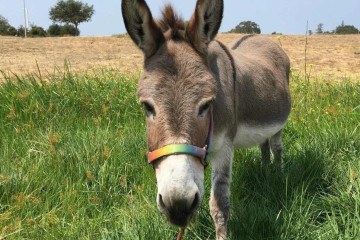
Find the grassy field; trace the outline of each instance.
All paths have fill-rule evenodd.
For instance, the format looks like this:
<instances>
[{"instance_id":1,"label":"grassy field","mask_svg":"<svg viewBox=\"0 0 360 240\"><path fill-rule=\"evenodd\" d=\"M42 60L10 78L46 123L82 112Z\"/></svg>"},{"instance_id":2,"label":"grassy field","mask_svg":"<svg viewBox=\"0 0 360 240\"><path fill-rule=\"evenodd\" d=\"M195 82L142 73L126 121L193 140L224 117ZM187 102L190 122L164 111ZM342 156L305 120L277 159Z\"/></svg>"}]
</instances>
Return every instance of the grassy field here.
<instances>
[{"instance_id":1,"label":"grassy field","mask_svg":"<svg viewBox=\"0 0 360 240\"><path fill-rule=\"evenodd\" d=\"M60 71L43 82L40 75L10 77L4 73L5 82L0 87L0 239L173 239L178 229L169 225L157 209L155 201L156 187L154 172L145 160L145 129L142 111L135 97L137 75L126 75L114 70L105 70L89 73L74 74L69 70ZM309 239L360 239L360 81L336 83L325 81L314 76L308 81L300 74L293 72L291 82L293 98L293 108L290 119L284 131L284 142L285 146L283 174L278 174L260 165L260 151L256 148L236 151L233 171L231 220L229 228L231 240L246 239ZM207 203L210 189L209 170L207 170L206 185L207 193L196 221L186 232L186 239L214 239L215 234Z\"/></svg>"}]
</instances>

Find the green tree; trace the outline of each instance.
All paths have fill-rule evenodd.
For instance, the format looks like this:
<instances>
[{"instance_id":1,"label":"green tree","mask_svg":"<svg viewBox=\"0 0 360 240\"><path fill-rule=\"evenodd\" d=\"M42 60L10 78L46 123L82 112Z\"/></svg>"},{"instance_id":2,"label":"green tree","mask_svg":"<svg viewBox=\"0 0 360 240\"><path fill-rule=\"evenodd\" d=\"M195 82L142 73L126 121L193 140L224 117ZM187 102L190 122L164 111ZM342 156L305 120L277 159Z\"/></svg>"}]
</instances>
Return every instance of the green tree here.
<instances>
[{"instance_id":1,"label":"green tree","mask_svg":"<svg viewBox=\"0 0 360 240\"><path fill-rule=\"evenodd\" d=\"M234 33L238 33L255 34L260 34L261 32L260 26L256 23L251 21L244 21L240 23L234 28L230 32Z\"/></svg>"},{"instance_id":2,"label":"green tree","mask_svg":"<svg viewBox=\"0 0 360 240\"><path fill-rule=\"evenodd\" d=\"M89 6L89 5L80 1L74 0L59 0L56 5L50 9L49 15L51 20L55 22L60 22L69 24L73 24L78 31L78 25L83 22L87 22L91 20L91 18L95 11L93 5Z\"/></svg>"},{"instance_id":3,"label":"green tree","mask_svg":"<svg viewBox=\"0 0 360 240\"><path fill-rule=\"evenodd\" d=\"M0 15L0 35L7 36L15 36L17 32L15 28L9 24L7 19L4 17Z\"/></svg>"},{"instance_id":4,"label":"green tree","mask_svg":"<svg viewBox=\"0 0 360 240\"><path fill-rule=\"evenodd\" d=\"M335 32L337 34L358 34L359 32L359 31L355 26L351 25L345 25L343 21L342 24L336 27Z\"/></svg>"},{"instance_id":5,"label":"green tree","mask_svg":"<svg viewBox=\"0 0 360 240\"><path fill-rule=\"evenodd\" d=\"M317 27L316 32L318 34L323 34L324 33L323 30L324 24L323 23L319 23Z\"/></svg>"}]
</instances>

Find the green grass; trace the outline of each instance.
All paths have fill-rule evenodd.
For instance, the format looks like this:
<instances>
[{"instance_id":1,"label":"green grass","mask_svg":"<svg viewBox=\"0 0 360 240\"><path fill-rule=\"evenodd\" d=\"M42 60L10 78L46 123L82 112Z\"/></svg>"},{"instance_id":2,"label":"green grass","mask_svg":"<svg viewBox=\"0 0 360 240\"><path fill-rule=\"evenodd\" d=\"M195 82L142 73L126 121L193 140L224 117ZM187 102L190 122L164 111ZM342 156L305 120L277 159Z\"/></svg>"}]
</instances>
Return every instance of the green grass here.
<instances>
[{"instance_id":1,"label":"green grass","mask_svg":"<svg viewBox=\"0 0 360 240\"><path fill-rule=\"evenodd\" d=\"M156 184L153 170L145 162L145 128L142 111L136 101L136 76L127 76L113 70L104 70L96 73L76 75L68 71L59 73L48 81L41 81L41 76L19 76L11 77L4 75L6 81L0 85L0 239L174 239L178 229L170 226L158 211L155 204ZM293 111L284 132L284 173L279 174L261 165L260 154L257 148L236 151L233 171L231 219L229 225L229 239L310 239L360 239L360 84L347 82L334 84L314 79L310 83L303 81L300 75L292 74ZM186 233L186 239L215 239L215 234L207 203L210 189L209 170L207 170L206 185L207 193L198 217Z\"/></svg>"}]
</instances>

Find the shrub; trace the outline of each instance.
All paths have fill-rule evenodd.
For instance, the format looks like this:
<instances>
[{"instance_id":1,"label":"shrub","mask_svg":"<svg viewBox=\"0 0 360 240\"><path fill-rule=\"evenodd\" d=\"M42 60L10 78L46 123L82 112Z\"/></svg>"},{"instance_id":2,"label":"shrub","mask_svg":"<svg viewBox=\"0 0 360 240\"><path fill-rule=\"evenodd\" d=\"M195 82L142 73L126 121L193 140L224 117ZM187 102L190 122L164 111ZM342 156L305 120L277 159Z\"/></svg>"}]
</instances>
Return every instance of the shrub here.
<instances>
[{"instance_id":1,"label":"shrub","mask_svg":"<svg viewBox=\"0 0 360 240\"><path fill-rule=\"evenodd\" d=\"M15 27L11 26L9 26L8 31L8 35L11 36L16 36L17 34L17 29Z\"/></svg>"},{"instance_id":2,"label":"shrub","mask_svg":"<svg viewBox=\"0 0 360 240\"><path fill-rule=\"evenodd\" d=\"M57 24L52 24L54 25L50 25L47 31L48 35L53 36L62 36L66 35L73 36L79 36L80 33L78 29L77 30L75 26L68 24L66 24L62 26Z\"/></svg>"},{"instance_id":3,"label":"shrub","mask_svg":"<svg viewBox=\"0 0 360 240\"><path fill-rule=\"evenodd\" d=\"M48 35L51 36L61 36L62 34L62 26L61 26L57 24L54 24L50 25L47 31Z\"/></svg>"},{"instance_id":4,"label":"shrub","mask_svg":"<svg viewBox=\"0 0 360 240\"><path fill-rule=\"evenodd\" d=\"M26 36L25 35L25 29L22 25L18 27L20 28L17 29L17 34L15 35L22 37Z\"/></svg>"},{"instance_id":5,"label":"shrub","mask_svg":"<svg viewBox=\"0 0 360 240\"><path fill-rule=\"evenodd\" d=\"M31 30L30 28L29 35L32 37L46 37L46 35L47 35L45 30L42 27L34 25L31 25Z\"/></svg>"},{"instance_id":6,"label":"shrub","mask_svg":"<svg viewBox=\"0 0 360 240\"><path fill-rule=\"evenodd\" d=\"M75 26L68 24L64 24L66 25L62 26L62 35L78 36L79 36L80 32Z\"/></svg>"},{"instance_id":7,"label":"shrub","mask_svg":"<svg viewBox=\"0 0 360 240\"><path fill-rule=\"evenodd\" d=\"M15 36L17 32L15 28L9 24L7 19L0 15L0 35L7 36Z\"/></svg>"},{"instance_id":8,"label":"shrub","mask_svg":"<svg viewBox=\"0 0 360 240\"><path fill-rule=\"evenodd\" d=\"M336 27L335 33L338 34L358 34L359 32L359 30L357 28L352 25L346 25L342 24L342 25Z\"/></svg>"}]
</instances>

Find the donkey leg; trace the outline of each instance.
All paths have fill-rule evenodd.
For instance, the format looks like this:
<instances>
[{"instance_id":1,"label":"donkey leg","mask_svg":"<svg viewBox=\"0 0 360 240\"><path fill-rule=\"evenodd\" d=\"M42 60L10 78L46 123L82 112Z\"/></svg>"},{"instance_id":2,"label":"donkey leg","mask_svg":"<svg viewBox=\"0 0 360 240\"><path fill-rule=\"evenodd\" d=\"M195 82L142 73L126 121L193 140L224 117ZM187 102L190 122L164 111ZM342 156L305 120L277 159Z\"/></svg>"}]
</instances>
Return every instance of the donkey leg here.
<instances>
[{"instance_id":1,"label":"donkey leg","mask_svg":"<svg viewBox=\"0 0 360 240\"><path fill-rule=\"evenodd\" d=\"M229 218L230 200L230 190L231 168L233 154L233 150L230 144L228 145L225 144L216 154L215 152L212 161L212 186L210 200L210 212L212 217L215 224L216 232L216 240L225 240L227 235L227 223Z\"/></svg>"},{"instance_id":2,"label":"donkey leg","mask_svg":"<svg viewBox=\"0 0 360 240\"><path fill-rule=\"evenodd\" d=\"M270 144L268 138L264 143L260 145L261 152L262 156L262 160L265 165L269 165L270 163Z\"/></svg>"},{"instance_id":3,"label":"donkey leg","mask_svg":"<svg viewBox=\"0 0 360 240\"><path fill-rule=\"evenodd\" d=\"M274 155L275 162L276 166L278 169L279 171L281 168L281 158L283 147L281 135L282 131L280 129L280 131L276 133L276 134L272 136L270 140L270 144L272 152Z\"/></svg>"}]
</instances>

